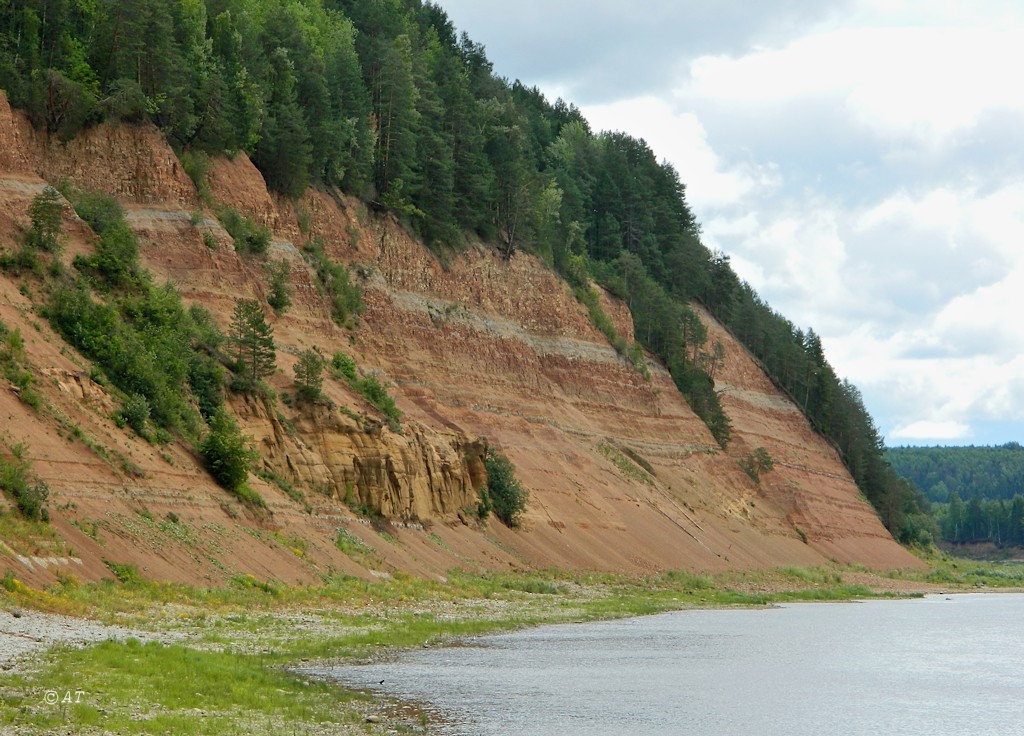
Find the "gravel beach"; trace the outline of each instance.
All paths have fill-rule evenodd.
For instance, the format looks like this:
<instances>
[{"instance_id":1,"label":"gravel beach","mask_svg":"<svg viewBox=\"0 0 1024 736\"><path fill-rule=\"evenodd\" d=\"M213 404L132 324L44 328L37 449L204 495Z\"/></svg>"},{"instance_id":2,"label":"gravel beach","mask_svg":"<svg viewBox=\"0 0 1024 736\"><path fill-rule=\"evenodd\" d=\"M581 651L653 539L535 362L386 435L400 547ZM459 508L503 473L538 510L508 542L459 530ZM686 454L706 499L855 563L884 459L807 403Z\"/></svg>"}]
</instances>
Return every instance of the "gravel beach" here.
<instances>
[{"instance_id":1,"label":"gravel beach","mask_svg":"<svg viewBox=\"0 0 1024 736\"><path fill-rule=\"evenodd\" d=\"M161 638L149 632L108 625L93 621L29 610L0 611L0 669L7 671L18 670L33 660L33 656L58 643L78 645L111 639L120 640L131 638L147 641Z\"/></svg>"}]
</instances>

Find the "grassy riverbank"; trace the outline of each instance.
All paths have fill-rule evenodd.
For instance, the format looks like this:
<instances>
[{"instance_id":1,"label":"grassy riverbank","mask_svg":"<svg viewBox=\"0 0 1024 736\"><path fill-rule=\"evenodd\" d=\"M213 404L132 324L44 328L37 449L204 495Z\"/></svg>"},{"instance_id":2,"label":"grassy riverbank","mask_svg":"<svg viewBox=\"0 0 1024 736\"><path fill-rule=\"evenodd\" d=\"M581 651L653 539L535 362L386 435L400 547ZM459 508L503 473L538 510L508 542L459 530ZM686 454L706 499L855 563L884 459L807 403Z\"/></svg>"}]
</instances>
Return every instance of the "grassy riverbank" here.
<instances>
[{"instance_id":1,"label":"grassy riverbank","mask_svg":"<svg viewBox=\"0 0 1024 736\"><path fill-rule=\"evenodd\" d=\"M791 568L710 576L673 572L642 580L604 575L545 574L480 576L452 572L444 583L403 576L376 582L339 577L313 588L282 587L240 577L223 589L202 590L145 582L124 574L124 581L82 586L69 579L47 591L33 590L8 576L0 587L0 617L25 608L82 616L137 630L140 640L109 641L84 647L59 646L0 675L0 732L20 734L323 734L431 733L429 718L419 711L399 708L361 694L292 674L286 668L315 661L359 661L386 655L395 648L439 645L459 638L539 624L617 618L701 606L760 606L795 600L839 601L881 595L910 595L941 585L948 589L981 585L1024 585L1024 569L938 558L931 573L876 575L863 570Z\"/></svg>"}]
</instances>

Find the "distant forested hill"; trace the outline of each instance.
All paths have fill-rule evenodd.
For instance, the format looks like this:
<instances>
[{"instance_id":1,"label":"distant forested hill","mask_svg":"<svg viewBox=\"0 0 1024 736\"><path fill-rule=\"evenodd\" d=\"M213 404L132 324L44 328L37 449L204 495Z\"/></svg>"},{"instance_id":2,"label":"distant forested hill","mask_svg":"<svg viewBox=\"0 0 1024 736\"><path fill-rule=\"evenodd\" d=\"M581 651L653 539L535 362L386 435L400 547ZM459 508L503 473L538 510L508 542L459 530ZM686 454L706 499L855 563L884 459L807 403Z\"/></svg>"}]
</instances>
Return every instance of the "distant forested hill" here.
<instances>
[{"instance_id":1,"label":"distant forested hill","mask_svg":"<svg viewBox=\"0 0 1024 736\"><path fill-rule=\"evenodd\" d=\"M1024 447L1015 442L996 447L904 447L887 449L885 456L898 473L918 486L933 505L934 514L944 541L956 543L989 542L999 545L1024 545Z\"/></svg>"},{"instance_id":2,"label":"distant forested hill","mask_svg":"<svg viewBox=\"0 0 1024 736\"><path fill-rule=\"evenodd\" d=\"M900 447L887 449L885 455L895 471L921 488L929 502L948 503L955 492L962 500L1008 500L1019 494L1024 494L1024 447L1015 442L995 447Z\"/></svg>"},{"instance_id":3,"label":"distant forested hill","mask_svg":"<svg viewBox=\"0 0 1024 736\"><path fill-rule=\"evenodd\" d=\"M718 353L689 304L699 300L740 339L842 455L850 472L891 532L903 541L915 540L923 505L915 489L895 474L882 457L882 441L857 389L837 376L825 358L819 338L776 313L732 270L728 257L705 248L679 173L641 141L623 132L595 132L572 103L547 100L539 90L495 74L482 46L459 32L440 6L419 0L24 0L0 3L0 80L12 104L26 110L35 126L64 141L98 121L153 122L163 131L202 192L205 155L246 151L274 190L293 198L310 186L337 188L394 213L433 249L456 249L473 237L491 244L510 258L517 249L532 252L567 279L613 346L643 369L638 346L625 344L601 309L590 283L595 278L630 304L639 342L666 363L678 387L724 449L731 429L712 380Z\"/></svg>"}]
</instances>

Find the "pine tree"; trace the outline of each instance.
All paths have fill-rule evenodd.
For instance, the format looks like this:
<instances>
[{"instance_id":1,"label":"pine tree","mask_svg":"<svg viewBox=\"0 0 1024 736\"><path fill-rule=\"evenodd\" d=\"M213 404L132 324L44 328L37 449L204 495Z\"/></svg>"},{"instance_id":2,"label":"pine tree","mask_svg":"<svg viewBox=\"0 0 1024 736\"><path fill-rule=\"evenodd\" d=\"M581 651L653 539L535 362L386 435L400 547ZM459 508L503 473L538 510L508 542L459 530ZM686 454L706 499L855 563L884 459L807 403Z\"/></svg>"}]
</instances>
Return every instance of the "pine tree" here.
<instances>
[{"instance_id":1,"label":"pine tree","mask_svg":"<svg viewBox=\"0 0 1024 736\"><path fill-rule=\"evenodd\" d=\"M260 140L255 153L255 162L265 177L269 186L291 198L297 198L304 192L309 182L309 171L312 159L312 148L302 109L297 99L297 84L294 65L285 49L277 48L271 56L273 71L273 85Z\"/></svg>"},{"instance_id":2,"label":"pine tree","mask_svg":"<svg viewBox=\"0 0 1024 736\"><path fill-rule=\"evenodd\" d=\"M321 398L321 394L323 382L323 370L325 362L321 353L315 347L301 352L295 367L295 384L297 388L298 399L306 401L315 402Z\"/></svg>"},{"instance_id":3,"label":"pine tree","mask_svg":"<svg viewBox=\"0 0 1024 736\"><path fill-rule=\"evenodd\" d=\"M27 236L29 244L47 251L57 251L59 244L58 239L61 233L62 225L62 198L53 187L47 186L42 192L33 199L28 211L32 224Z\"/></svg>"},{"instance_id":4,"label":"pine tree","mask_svg":"<svg viewBox=\"0 0 1024 736\"><path fill-rule=\"evenodd\" d=\"M413 80L413 54L410 39L404 34L381 48L378 71L373 82L374 107L379 129L375 159L376 165L376 185L382 200L399 209L409 205L402 190L415 188L416 137L415 129L419 116L416 106L418 93Z\"/></svg>"},{"instance_id":5,"label":"pine tree","mask_svg":"<svg viewBox=\"0 0 1024 736\"><path fill-rule=\"evenodd\" d=\"M276 357L272 329L265 319L261 305L256 300L243 300L236 303L231 324L231 339L235 346L236 372L238 379L234 387L244 390L251 390L256 387L261 379L274 373Z\"/></svg>"}]
</instances>

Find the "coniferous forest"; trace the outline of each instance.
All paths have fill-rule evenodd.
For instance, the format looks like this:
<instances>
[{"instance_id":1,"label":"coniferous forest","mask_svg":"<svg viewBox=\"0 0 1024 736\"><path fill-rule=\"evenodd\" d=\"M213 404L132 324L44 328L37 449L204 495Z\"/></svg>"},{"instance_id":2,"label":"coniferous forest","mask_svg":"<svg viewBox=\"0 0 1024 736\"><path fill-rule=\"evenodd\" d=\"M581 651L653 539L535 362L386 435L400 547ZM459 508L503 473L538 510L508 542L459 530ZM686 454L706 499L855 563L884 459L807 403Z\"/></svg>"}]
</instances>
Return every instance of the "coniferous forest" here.
<instances>
[{"instance_id":1,"label":"coniferous forest","mask_svg":"<svg viewBox=\"0 0 1024 736\"><path fill-rule=\"evenodd\" d=\"M336 188L394 213L436 252L456 252L470 238L494 245L506 258L526 250L566 277L599 324L590 283L593 278L626 301L632 309L638 341L668 366L678 387L724 448L731 430L713 383L716 350L690 305L699 302L739 338L841 454L858 485L894 535L903 542L920 542L929 522L920 492L894 472L883 455L883 442L857 388L837 376L825 358L820 339L772 310L731 268L728 257L702 245L700 227L688 205L682 175L641 141L623 132L594 132L575 106L495 73L482 45L461 34L440 6L419 0L12 0L0 4L0 83L12 105L25 110L36 127L63 141L102 121L157 124L182 157L246 152L260 169L272 189L292 198L309 187ZM609 331L605 332L627 359L638 354Z\"/></svg>"},{"instance_id":2,"label":"coniferous forest","mask_svg":"<svg viewBox=\"0 0 1024 736\"><path fill-rule=\"evenodd\" d=\"M942 539L953 544L987 542L1000 546L1024 546L1024 447L1014 441L998 447L897 447L886 450L886 457L897 471L921 489L932 506Z\"/></svg>"}]
</instances>

